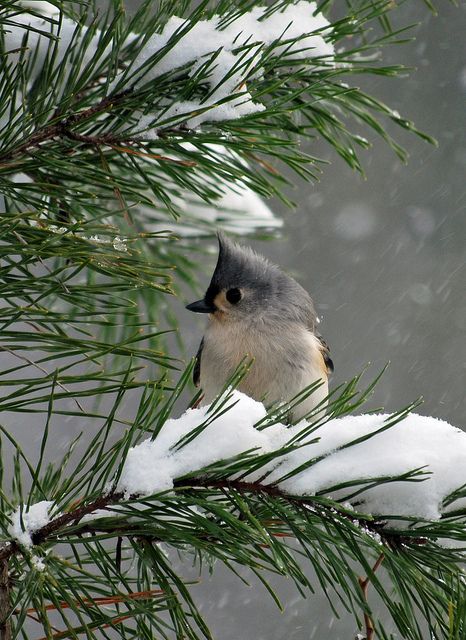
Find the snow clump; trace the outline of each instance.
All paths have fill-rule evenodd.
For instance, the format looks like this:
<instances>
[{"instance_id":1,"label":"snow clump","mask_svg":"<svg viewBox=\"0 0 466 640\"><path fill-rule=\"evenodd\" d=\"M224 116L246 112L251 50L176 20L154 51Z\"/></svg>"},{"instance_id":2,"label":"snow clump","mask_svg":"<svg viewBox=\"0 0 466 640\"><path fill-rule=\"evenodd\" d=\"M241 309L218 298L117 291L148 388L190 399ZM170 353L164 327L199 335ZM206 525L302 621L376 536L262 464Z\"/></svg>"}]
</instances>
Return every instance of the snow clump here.
<instances>
[{"instance_id":1,"label":"snow clump","mask_svg":"<svg viewBox=\"0 0 466 640\"><path fill-rule=\"evenodd\" d=\"M216 121L236 119L265 109L263 105L253 102L244 79L256 63L263 47L282 40L284 44L274 48L274 55L286 54L289 60L312 58L331 59L334 54L333 45L324 38L330 34L330 25L324 16L318 12L316 3L302 0L293 5L288 5L284 10L267 15L268 7L255 7L251 11L235 17L226 27L222 27L222 17L199 21L191 25L184 19L174 16L170 18L161 34L155 34L149 39L145 48L137 57L133 66L136 70L142 68L154 54L167 46L168 51L154 66L144 73L144 83L154 80L161 75L195 62L189 73L193 77L215 51L216 56L208 71L205 79L209 87L208 97L202 101L194 100L174 103L163 115L163 120L203 110L186 120L188 127L195 128L206 121ZM140 125L147 126L152 121L145 115L140 121ZM170 43L183 32L182 36L174 46ZM247 54L242 49L245 45L249 47ZM293 43L287 42L293 39L299 39Z\"/></svg>"},{"instance_id":2,"label":"snow clump","mask_svg":"<svg viewBox=\"0 0 466 640\"><path fill-rule=\"evenodd\" d=\"M12 516L12 523L8 529L9 534L21 545L30 549L33 544L32 539L32 535L38 530L46 525L50 520L49 514L54 503L50 501L43 501L30 505L27 511L25 505L19 506Z\"/></svg>"},{"instance_id":3,"label":"snow clump","mask_svg":"<svg viewBox=\"0 0 466 640\"><path fill-rule=\"evenodd\" d=\"M282 424L259 432L253 425L267 415L263 405L239 392L234 392L232 397L234 409L223 414L212 420L190 443L178 448L176 446L181 439L187 437L198 427L208 420L210 405L195 409L189 409L178 419L169 419L153 442L149 439L129 450L120 480L118 489L129 495L137 494L146 495L171 490L175 479L211 464L254 449L256 453L264 453L279 447L284 441Z\"/></svg>"},{"instance_id":4,"label":"snow clump","mask_svg":"<svg viewBox=\"0 0 466 640\"><path fill-rule=\"evenodd\" d=\"M409 516L435 521L445 513L459 506L459 500L444 506L444 498L466 483L466 433L439 419L411 414L389 427L393 416L386 414L369 414L331 419L301 440L302 446L283 456L279 456L243 480L249 482L256 481L268 472L264 483L275 483L283 492L294 495L324 495L356 505L357 511L380 516ZM254 455L268 453L282 448L310 426L304 421L291 427L278 423L259 431L254 425L267 415L262 404L235 390L231 399L232 409L213 419L209 406L188 410L178 419L169 419L154 440L146 440L129 450L120 480L118 489L128 495L148 496L173 489L175 480L198 470L200 476L208 474L203 469L209 465L254 450ZM285 480L287 474L312 459L314 464ZM395 479L419 469L423 475L415 477L418 481ZM389 481L370 487L371 480L385 478ZM192 432L204 423L208 425L197 434ZM190 440L180 447L180 439ZM351 486L341 487L350 482Z\"/></svg>"}]
</instances>

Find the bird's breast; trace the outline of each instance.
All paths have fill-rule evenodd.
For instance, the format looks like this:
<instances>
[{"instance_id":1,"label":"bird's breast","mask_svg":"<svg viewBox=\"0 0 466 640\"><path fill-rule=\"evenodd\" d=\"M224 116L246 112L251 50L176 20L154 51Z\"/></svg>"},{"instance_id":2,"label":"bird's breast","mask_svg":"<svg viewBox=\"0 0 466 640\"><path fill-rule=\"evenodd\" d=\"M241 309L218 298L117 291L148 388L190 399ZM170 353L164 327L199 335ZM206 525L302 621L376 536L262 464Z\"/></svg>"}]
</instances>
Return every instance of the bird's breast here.
<instances>
[{"instance_id":1,"label":"bird's breast","mask_svg":"<svg viewBox=\"0 0 466 640\"><path fill-rule=\"evenodd\" d=\"M324 380L326 389L327 374L317 338L303 326L253 326L240 323L216 323L212 322L205 335L200 370L200 383L205 395L205 402L211 402L241 362L245 359L253 360L250 370L238 387L248 395L269 405L278 402L287 401L311 383L320 379Z\"/></svg>"}]
</instances>

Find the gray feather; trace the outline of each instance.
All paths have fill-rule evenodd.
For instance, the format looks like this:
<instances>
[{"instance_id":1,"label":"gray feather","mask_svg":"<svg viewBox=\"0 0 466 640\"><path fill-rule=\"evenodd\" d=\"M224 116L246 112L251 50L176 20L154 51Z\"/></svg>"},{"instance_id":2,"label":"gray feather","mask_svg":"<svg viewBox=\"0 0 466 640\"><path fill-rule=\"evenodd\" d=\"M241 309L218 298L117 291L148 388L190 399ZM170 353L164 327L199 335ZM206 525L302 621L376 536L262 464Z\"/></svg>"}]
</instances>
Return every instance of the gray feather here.
<instances>
[{"instance_id":1,"label":"gray feather","mask_svg":"<svg viewBox=\"0 0 466 640\"><path fill-rule=\"evenodd\" d=\"M316 325L316 315L311 297L297 282L263 257L255 253L252 249L235 244L222 234L218 234L219 248L219 255L216 267L206 294L206 300L211 303L220 290L235 287L254 290L255 295L248 310L251 320L262 321L264 314L271 321L284 319L304 325L314 332Z\"/></svg>"}]
</instances>

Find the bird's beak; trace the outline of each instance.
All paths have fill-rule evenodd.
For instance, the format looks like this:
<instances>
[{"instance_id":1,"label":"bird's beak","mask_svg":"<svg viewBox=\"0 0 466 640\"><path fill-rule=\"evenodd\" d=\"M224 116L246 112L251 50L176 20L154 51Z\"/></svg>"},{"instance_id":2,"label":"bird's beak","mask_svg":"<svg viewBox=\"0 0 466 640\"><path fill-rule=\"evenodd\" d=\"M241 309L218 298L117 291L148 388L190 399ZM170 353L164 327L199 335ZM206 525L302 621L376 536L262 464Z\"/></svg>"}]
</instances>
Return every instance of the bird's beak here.
<instances>
[{"instance_id":1,"label":"bird's beak","mask_svg":"<svg viewBox=\"0 0 466 640\"><path fill-rule=\"evenodd\" d=\"M186 306L186 309L196 313L211 313L215 312L216 308L213 304L209 304L204 300L198 300Z\"/></svg>"}]
</instances>

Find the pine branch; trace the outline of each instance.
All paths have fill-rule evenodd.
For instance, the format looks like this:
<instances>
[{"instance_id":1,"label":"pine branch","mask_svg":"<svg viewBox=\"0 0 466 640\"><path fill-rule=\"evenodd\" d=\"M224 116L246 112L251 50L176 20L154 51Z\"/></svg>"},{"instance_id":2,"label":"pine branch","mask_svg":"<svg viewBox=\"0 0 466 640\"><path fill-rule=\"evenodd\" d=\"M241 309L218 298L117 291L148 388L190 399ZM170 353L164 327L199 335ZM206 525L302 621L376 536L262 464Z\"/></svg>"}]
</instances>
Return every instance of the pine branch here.
<instances>
[{"instance_id":1,"label":"pine branch","mask_svg":"<svg viewBox=\"0 0 466 640\"><path fill-rule=\"evenodd\" d=\"M359 582L363 595L364 599L367 604L368 590L369 586L371 582L371 577L378 569L382 564L385 557L385 553L381 553L377 559L377 560L372 568L371 575L369 575L364 578L359 578ZM373 640L375 631L374 623L371 617L368 613L364 612L364 620L365 624L366 640Z\"/></svg>"},{"instance_id":2,"label":"pine branch","mask_svg":"<svg viewBox=\"0 0 466 640\"><path fill-rule=\"evenodd\" d=\"M193 167L197 163L184 160L179 160L158 154L149 153L130 148L122 148L121 144L134 144L141 147L141 141L132 139L126 136L119 136L115 134L91 135L84 135L77 132L73 128L102 113L109 112L114 108L124 103L124 98L132 92L128 90L119 94L102 99L99 104L84 110L79 111L68 117L63 117L53 123L42 127L24 140L19 140L14 147L6 150L0 157L0 163L6 163L1 167L5 170L12 167L16 172L18 168L17 163L18 159L30 153L31 148L39 147L45 142L56 139L65 138L88 145L101 146L107 146L120 153L131 153L140 157L145 157L157 160L172 162L179 165ZM7 163L15 161L13 165ZM177 132L173 128L171 132Z\"/></svg>"},{"instance_id":3,"label":"pine branch","mask_svg":"<svg viewBox=\"0 0 466 640\"><path fill-rule=\"evenodd\" d=\"M212 637L194 602L190 588L165 557L160 544L185 554L188 547L199 564L217 559L229 568L248 567L278 601L266 578L270 573L289 576L302 595L320 588L337 614L339 603L366 625L366 636L388 637L368 601L369 580L405 640L421 640L420 615L437 639L463 637L466 600L462 550L441 547L442 538L464 547L464 485L444 496L438 522L394 514L374 517L363 512L365 496L397 486L421 486L427 475L424 468L371 477L334 478L310 496L292 490L294 481L326 460L323 454L305 456L298 465L282 466L318 439L323 420L296 431L282 448L264 451L250 450L174 477L173 490L129 493L119 486L131 450L146 437L156 444L191 378L189 366L174 385L170 372L179 366L167 344L166 327L179 327L168 297L197 287L199 264L205 260L192 240L177 241L170 228L198 236L212 233L219 223L235 225L227 197L243 194L244 215L235 219L254 227L253 212L264 197L277 196L289 205L284 167L305 180L316 178L324 163L302 149L301 140L322 137L353 169L363 172L361 153L371 142L359 135L359 127L383 139L402 160L406 154L385 127L388 122L432 142L410 122L353 84L360 73L393 78L405 72L404 66L384 65L380 56L384 47L406 41L407 28L394 29L389 16L394 2L356 0L334 20L330 1L321 4L327 15L300 13L300 3L275 1L266 6L244 3L168 0L155 9L149 0L130 19L114 5L97 16L89 3L57 3L68 13L42 18L9 0L0 9L2 36L0 95L0 191L5 203L0 227L1 355L7 359L0 375L0 409L6 417L33 413L44 426L37 456L31 461L7 424L0 426L2 453L12 459L11 478L0 478L0 636L7 640L20 632L29 638L28 620L43 629L33 636L102 638L109 626L121 637L191 639ZM328 415L334 418L356 411L373 390L357 391L358 377L331 393ZM220 397L196 428L174 442L169 455L182 456L217 419L228 414L230 395ZM64 418L74 418L79 431L62 460L46 461L53 428L65 429ZM408 413L404 409L369 433L335 447L335 456L385 434ZM290 406L277 407L255 426L259 435L280 424ZM44 502L53 504L52 518L40 526L26 526L32 509ZM203 51L195 57L188 50L201 24L213 35L197 40ZM273 16L283 22L271 38ZM315 579L303 568L305 559L314 567ZM387 586L378 571L382 556ZM244 371L238 371L231 384L238 384ZM250 9L260 12L259 27ZM60 618L51 626L50 610Z\"/></svg>"},{"instance_id":4,"label":"pine branch","mask_svg":"<svg viewBox=\"0 0 466 640\"><path fill-rule=\"evenodd\" d=\"M123 492L113 491L95 499L88 503L77 506L55 518L45 525L34 532L32 536L33 545L41 545L66 534L67 527L76 528L84 517L100 510L109 509L111 515L112 508L131 500L137 500L138 496L126 497ZM275 498L280 498L296 506L304 505L317 510L321 504L312 498L306 498L288 495L276 487L264 484L247 482L228 479L222 480L213 480L201 478L191 478L189 482L182 480L174 485L181 491L192 491L199 487L218 490L233 490L238 492L259 496L263 494ZM379 523L371 518L349 514L344 510L338 514L357 523L367 530L372 531L384 538L383 530L384 522ZM22 550L15 541L0 549L0 561L6 560ZM130 524L124 525L119 523L114 530L104 529L109 533L121 535L126 534L134 535L137 528ZM392 545L398 545L406 541L402 535L396 536L390 533L385 540ZM94 526L87 524L84 532L91 533L96 533L100 530L98 525ZM423 539L409 538L410 542L414 544L425 544Z\"/></svg>"},{"instance_id":5,"label":"pine branch","mask_svg":"<svg viewBox=\"0 0 466 640\"><path fill-rule=\"evenodd\" d=\"M36 130L34 133L22 140L18 140L15 147L5 150L0 156L0 162L5 162L20 157L24 154L32 147L38 146L42 143L55 138L68 137L74 140L78 134L74 133L70 127L77 126L96 115L110 111L117 105L122 102L124 98L130 91L126 91L116 95L103 98L97 105L73 114L67 118L63 117L59 119L52 118L53 124L48 124ZM117 141L110 137L104 137L102 144L111 141Z\"/></svg>"}]
</instances>

